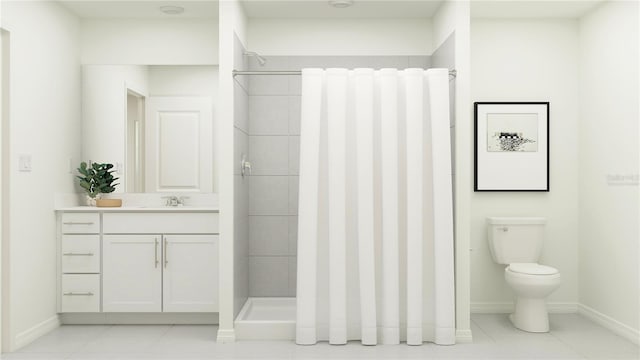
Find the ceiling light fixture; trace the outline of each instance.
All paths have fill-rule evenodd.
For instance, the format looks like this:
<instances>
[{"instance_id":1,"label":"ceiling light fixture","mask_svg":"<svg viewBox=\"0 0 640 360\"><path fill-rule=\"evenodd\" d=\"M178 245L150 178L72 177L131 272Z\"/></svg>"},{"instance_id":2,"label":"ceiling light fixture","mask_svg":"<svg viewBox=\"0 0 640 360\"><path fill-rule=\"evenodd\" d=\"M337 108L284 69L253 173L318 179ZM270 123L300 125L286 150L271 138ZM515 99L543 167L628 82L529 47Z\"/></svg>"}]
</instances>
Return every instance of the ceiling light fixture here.
<instances>
[{"instance_id":1,"label":"ceiling light fixture","mask_svg":"<svg viewBox=\"0 0 640 360\"><path fill-rule=\"evenodd\" d=\"M159 10L165 14L172 15L178 15L184 13L185 9L183 7L175 6L163 6L159 7Z\"/></svg>"},{"instance_id":2,"label":"ceiling light fixture","mask_svg":"<svg viewBox=\"0 0 640 360\"><path fill-rule=\"evenodd\" d=\"M353 0L331 0L327 3L332 6L336 8L346 8L351 6L355 3L354 2Z\"/></svg>"}]
</instances>

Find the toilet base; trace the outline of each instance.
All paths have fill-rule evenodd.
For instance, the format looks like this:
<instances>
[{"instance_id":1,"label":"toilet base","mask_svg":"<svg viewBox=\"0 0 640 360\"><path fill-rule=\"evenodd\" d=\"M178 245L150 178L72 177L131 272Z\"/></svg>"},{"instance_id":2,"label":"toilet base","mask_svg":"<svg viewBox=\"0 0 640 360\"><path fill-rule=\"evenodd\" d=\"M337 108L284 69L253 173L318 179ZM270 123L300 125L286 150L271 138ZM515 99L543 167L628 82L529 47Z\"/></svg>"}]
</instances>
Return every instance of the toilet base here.
<instances>
[{"instance_id":1,"label":"toilet base","mask_svg":"<svg viewBox=\"0 0 640 360\"><path fill-rule=\"evenodd\" d=\"M516 328L529 332L549 332L549 327L548 312L546 306L545 299L517 298L515 305L515 312L509 316L512 323Z\"/></svg>"}]
</instances>

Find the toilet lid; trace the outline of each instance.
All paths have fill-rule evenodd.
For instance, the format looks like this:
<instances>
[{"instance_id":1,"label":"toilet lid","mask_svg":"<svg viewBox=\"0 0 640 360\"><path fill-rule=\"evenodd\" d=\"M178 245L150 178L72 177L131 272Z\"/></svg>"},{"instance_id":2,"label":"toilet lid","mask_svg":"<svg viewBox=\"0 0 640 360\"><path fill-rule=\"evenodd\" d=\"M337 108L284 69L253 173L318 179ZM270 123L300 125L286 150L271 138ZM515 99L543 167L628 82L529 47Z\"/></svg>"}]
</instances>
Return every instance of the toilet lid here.
<instances>
[{"instance_id":1,"label":"toilet lid","mask_svg":"<svg viewBox=\"0 0 640 360\"><path fill-rule=\"evenodd\" d=\"M558 273L558 270L552 267L548 266L541 265L536 263L513 263L509 265L509 270L518 273L534 275L553 275Z\"/></svg>"}]
</instances>

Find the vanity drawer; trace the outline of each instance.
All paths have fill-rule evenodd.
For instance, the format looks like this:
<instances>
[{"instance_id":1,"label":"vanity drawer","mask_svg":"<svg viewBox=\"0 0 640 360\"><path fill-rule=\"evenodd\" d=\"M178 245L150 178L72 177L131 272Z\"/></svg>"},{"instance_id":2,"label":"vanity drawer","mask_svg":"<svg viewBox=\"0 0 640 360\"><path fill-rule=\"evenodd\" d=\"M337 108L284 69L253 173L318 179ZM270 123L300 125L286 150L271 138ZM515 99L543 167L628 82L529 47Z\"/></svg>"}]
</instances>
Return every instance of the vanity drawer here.
<instances>
[{"instance_id":1,"label":"vanity drawer","mask_svg":"<svg viewBox=\"0 0 640 360\"><path fill-rule=\"evenodd\" d=\"M81 274L83 275L70 274L62 275L61 294L61 312L65 313L72 312L100 312L100 274Z\"/></svg>"},{"instance_id":2,"label":"vanity drawer","mask_svg":"<svg viewBox=\"0 0 640 360\"><path fill-rule=\"evenodd\" d=\"M61 267L63 273L100 273L100 239L99 235L63 235L61 247Z\"/></svg>"},{"instance_id":3,"label":"vanity drawer","mask_svg":"<svg viewBox=\"0 0 640 360\"><path fill-rule=\"evenodd\" d=\"M117 233L132 234L140 233L147 234L186 234L190 233L203 234L215 234L219 233L219 220L218 213L187 213L164 212L160 213L107 213L103 214L103 233L108 234L119 234Z\"/></svg>"},{"instance_id":4,"label":"vanity drawer","mask_svg":"<svg viewBox=\"0 0 640 360\"><path fill-rule=\"evenodd\" d=\"M100 232L100 215L97 213L62 213L62 233L67 234L77 233L96 234Z\"/></svg>"}]
</instances>

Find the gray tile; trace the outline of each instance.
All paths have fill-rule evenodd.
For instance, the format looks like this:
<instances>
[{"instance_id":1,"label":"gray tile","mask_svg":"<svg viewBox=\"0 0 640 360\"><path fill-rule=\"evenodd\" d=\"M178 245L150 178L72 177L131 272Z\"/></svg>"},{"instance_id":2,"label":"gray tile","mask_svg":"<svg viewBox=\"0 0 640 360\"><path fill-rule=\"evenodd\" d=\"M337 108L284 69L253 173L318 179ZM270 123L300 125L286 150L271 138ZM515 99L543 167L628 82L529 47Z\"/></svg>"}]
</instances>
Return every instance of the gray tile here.
<instances>
[{"instance_id":1,"label":"gray tile","mask_svg":"<svg viewBox=\"0 0 640 360\"><path fill-rule=\"evenodd\" d=\"M250 157L252 165L252 175L287 175L289 172L289 140L287 136L250 136L249 141Z\"/></svg>"},{"instance_id":2,"label":"gray tile","mask_svg":"<svg viewBox=\"0 0 640 360\"><path fill-rule=\"evenodd\" d=\"M288 226L289 252L289 256L297 256L297 251L298 229L298 216L289 216Z\"/></svg>"},{"instance_id":3,"label":"gray tile","mask_svg":"<svg viewBox=\"0 0 640 360\"><path fill-rule=\"evenodd\" d=\"M249 96L249 135L288 135L288 127L289 105L287 96Z\"/></svg>"},{"instance_id":4,"label":"gray tile","mask_svg":"<svg viewBox=\"0 0 640 360\"><path fill-rule=\"evenodd\" d=\"M288 292L288 257L264 257L252 256L249 261L250 265L250 296L287 296Z\"/></svg>"},{"instance_id":5,"label":"gray tile","mask_svg":"<svg viewBox=\"0 0 640 360\"><path fill-rule=\"evenodd\" d=\"M550 314L551 332L542 337L518 330L505 321L506 314L472 314L472 326L474 343L439 346L428 343L421 346L362 346L358 341L352 341L343 346L332 346L323 341L314 346L297 346L291 341L245 341L229 344L219 344L215 342L216 326L116 326L112 327L72 326L63 326L42 337L26 347L38 351L2 354L1 359L116 359L120 360L137 359L200 359L239 358L284 359L288 358L341 359L353 358L366 359L535 359L638 359L638 346L618 336L578 314ZM286 296L292 294L292 285L295 281L295 257L285 256L281 257L252 257L246 267L251 270L252 296ZM69 345L85 344L79 350L62 351Z\"/></svg>"},{"instance_id":6,"label":"gray tile","mask_svg":"<svg viewBox=\"0 0 640 360\"><path fill-rule=\"evenodd\" d=\"M297 257L292 256L294 257L289 257L288 264L288 296L293 297L297 296L296 295L297 275Z\"/></svg>"},{"instance_id":7,"label":"gray tile","mask_svg":"<svg viewBox=\"0 0 640 360\"><path fill-rule=\"evenodd\" d=\"M288 149L289 159L288 164L289 168L288 175L299 175L299 168L300 162L299 164L300 144L300 136L290 136L289 139Z\"/></svg>"},{"instance_id":8,"label":"gray tile","mask_svg":"<svg viewBox=\"0 0 640 360\"><path fill-rule=\"evenodd\" d=\"M241 175L241 160L243 154L247 156L247 160L251 160L248 158L249 154L249 138L246 133L241 130L237 128L234 128L234 175Z\"/></svg>"},{"instance_id":9,"label":"gray tile","mask_svg":"<svg viewBox=\"0 0 640 360\"><path fill-rule=\"evenodd\" d=\"M246 225L248 228L249 199L250 185L250 177L243 177L239 175L234 175L234 189L235 187L234 196L234 220L237 226L242 226Z\"/></svg>"},{"instance_id":10,"label":"gray tile","mask_svg":"<svg viewBox=\"0 0 640 360\"><path fill-rule=\"evenodd\" d=\"M411 68L419 68L426 69L430 68L431 64L431 60L429 56L409 56L408 59L408 67Z\"/></svg>"},{"instance_id":11,"label":"gray tile","mask_svg":"<svg viewBox=\"0 0 640 360\"><path fill-rule=\"evenodd\" d=\"M516 329L508 318L508 314L476 314L473 319L476 325L497 342L510 343L519 341L536 342L552 341L557 340L549 333L529 333Z\"/></svg>"},{"instance_id":12,"label":"gray tile","mask_svg":"<svg viewBox=\"0 0 640 360\"><path fill-rule=\"evenodd\" d=\"M249 129L249 99L247 94L243 88L235 82L234 87L234 125L242 130L247 133Z\"/></svg>"},{"instance_id":13,"label":"gray tile","mask_svg":"<svg viewBox=\"0 0 640 360\"><path fill-rule=\"evenodd\" d=\"M247 58L244 55L245 48L242 43L234 33L234 69L239 70L247 70L248 68ZM238 83L246 90L248 89L248 85L249 77L247 76L239 76L235 78Z\"/></svg>"},{"instance_id":14,"label":"gray tile","mask_svg":"<svg viewBox=\"0 0 640 360\"><path fill-rule=\"evenodd\" d=\"M144 353L152 350L156 339L148 338L126 337L101 337L101 338L91 341L78 351L78 353L86 354L89 353L111 354L126 353Z\"/></svg>"},{"instance_id":15,"label":"gray tile","mask_svg":"<svg viewBox=\"0 0 640 360\"><path fill-rule=\"evenodd\" d=\"M302 76L298 75L289 75L288 78L288 87L289 85L288 94L291 95L301 95Z\"/></svg>"},{"instance_id":16,"label":"gray tile","mask_svg":"<svg viewBox=\"0 0 640 360\"><path fill-rule=\"evenodd\" d=\"M250 216L249 220L250 248L249 254L253 256L286 256L289 252L289 233L288 216Z\"/></svg>"},{"instance_id":17,"label":"gray tile","mask_svg":"<svg viewBox=\"0 0 640 360\"><path fill-rule=\"evenodd\" d=\"M456 135L456 131L455 127L451 127L450 130L450 141L451 161L451 166L452 174L456 174L456 159L455 146L456 142L455 141Z\"/></svg>"},{"instance_id":18,"label":"gray tile","mask_svg":"<svg viewBox=\"0 0 640 360\"><path fill-rule=\"evenodd\" d=\"M70 359L73 353L56 353L52 352L48 353L26 353L16 352L14 353L4 353L0 355L0 359L4 359L8 360L13 359L28 359L32 360L36 359L55 360Z\"/></svg>"},{"instance_id":19,"label":"gray tile","mask_svg":"<svg viewBox=\"0 0 640 360\"><path fill-rule=\"evenodd\" d=\"M273 75L251 75L249 82L249 95L284 95L288 94L288 80L287 76ZM270 56L265 57L266 61L265 65L259 65L255 57L248 57L249 70L262 71L288 70L289 61L288 57Z\"/></svg>"},{"instance_id":20,"label":"gray tile","mask_svg":"<svg viewBox=\"0 0 640 360\"><path fill-rule=\"evenodd\" d=\"M252 75L249 84L249 93L251 96L264 95L289 95L289 80L287 76L277 75Z\"/></svg>"},{"instance_id":21,"label":"gray tile","mask_svg":"<svg viewBox=\"0 0 640 360\"><path fill-rule=\"evenodd\" d=\"M289 202L288 209L289 215L298 215L298 203L299 181L299 176L289 176L289 195L288 204Z\"/></svg>"},{"instance_id":22,"label":"gray tile","mask_svg":"<svg viewBox=\"0 0 640 360\"><path fill-rule=\"evenodd\" d=\"M68 335L64 337L45 335L23 348L19 349L19 353L53 353L57 354L72 353L84 347L88 341L93 339L81 338L76 338Z\"/></svg>"},{"instance_id":23,"label":"gray tile","mask_svg":"<svg viewBox=\"0 0 640 360\"><path fill-rule=\"evenodd\" d=\"M349 69L360 68L372 68L376 69L385 68L394 68L403 69L408 67L409 63L409 56L315 56L311 57L301 56L291 58L289 64L292 69L299 70L306 68L345 68Z\"/></svg>"},{"instance_id":24,"label":"gray tile","mask_svg":"<svg viewBox=\"0 0 640 360\"><path fill-rule=\"evenodd\" d=\"M357 57L356 61L351 68L355 68L359 67L379 69L386 68L391 68L404 69L409 67L409 56L376 56L370 57L366 57Z\"/></svg>"},{"instance_id":25,"label":"gray tile","mask_svg":"<svg viewBox=\"0 0 640 360\"><path fill-rule=\"evenodd\" d=\"M628 358L633 355L636 359L640 358L640 350L638 346L591 321L577 314L552 314L550 317L550 324L551 330L550 334L588 358L599 359L611 359Z\"/></svg>"},{"instance_id":26,"label":"gray tile","mask_svg":"<svg viewBox=\"0 0 640 360\"><path fill-rule=\"evenodd\" d=\"M104 338L130 338L132 337L141 339L144 338L148 338L153 339L158 338L168 332L171 326L169 325L112 325L100 335Z\"/></svg>"},{"instance_id":27,"label":"gray tile","mask_svg":"<svg viewBox=\"0 0 640 360\"><path fill-rule=\"evenodd\" d=\"M290 56L263 56L266 61L263 65L260 65L256 58L252 56L247 56L249 70L258 71L263 70L267 71L280 70L289 70Z\"/></svg>"},{"instance_id":28,"label":"gray tile","mask_svg":"<svg viewBox=\"0 0 640 360\"><path fill-rule=\"evenodd\" d=\"M250 204L249 215L288 215L289 206L288 203L288 197L289 185L287 176L250 176Z\"/></svg>"},{"instance_id":29,"label":"gray tile","mask_svg":"<svg viewBox=\"0 0 640 360\"><path fill-rule=\"evenodd\" d=\"M301 70L307 68L325 68L333 66L338 66L340 60L336 60L336 57L328 56L292 56L289 60L289 66L291 70Z\"/></svg>"},{"instance_id":30,"label":"gray tile","mask_svg":"<svg viewBox=\"0 0 640 360\"><path fill-rule=\"evenodd\" d=\"M291 135L300 135L301 106L301 96L290 96L288 100L288 133Z\"/></svg>"}]
</instances>

